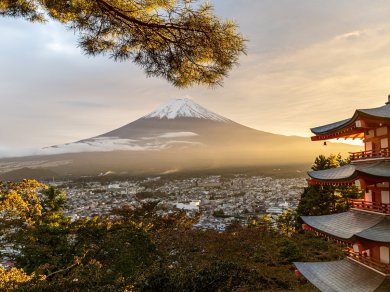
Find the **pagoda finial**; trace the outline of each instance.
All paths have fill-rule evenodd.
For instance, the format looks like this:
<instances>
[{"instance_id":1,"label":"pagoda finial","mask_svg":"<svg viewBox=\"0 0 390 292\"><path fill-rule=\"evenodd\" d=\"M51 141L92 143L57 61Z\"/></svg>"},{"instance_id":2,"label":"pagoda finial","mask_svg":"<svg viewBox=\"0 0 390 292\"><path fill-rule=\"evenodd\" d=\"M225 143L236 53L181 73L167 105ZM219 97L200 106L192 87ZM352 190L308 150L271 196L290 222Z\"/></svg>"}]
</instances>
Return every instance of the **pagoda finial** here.
<instances>
[{"instance_id":1,"label":"pagoda finial","mask_svg":"<svg viewBox=\"0 0 390 292\"><path fill-rule=\"evenodd\" d=\"M386 104L390 104L390 93L388 96L388 102L387 100Z\"/></svg>"}]
</instances>

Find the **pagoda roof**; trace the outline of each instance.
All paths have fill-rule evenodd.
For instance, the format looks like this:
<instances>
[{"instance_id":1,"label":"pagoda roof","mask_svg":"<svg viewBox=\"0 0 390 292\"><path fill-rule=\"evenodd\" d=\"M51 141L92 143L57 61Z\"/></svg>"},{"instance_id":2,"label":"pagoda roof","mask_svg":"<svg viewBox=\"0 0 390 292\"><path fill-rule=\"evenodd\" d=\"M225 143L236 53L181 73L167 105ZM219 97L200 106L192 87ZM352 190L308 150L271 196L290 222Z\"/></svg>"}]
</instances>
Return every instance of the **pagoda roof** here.
<instances>
[{"instance_id":1,"label":"pagoda roof","mask_svg":"<svg viewBox=\"0 0 390 292\"><path fill-rule=\"evenodd\" d=\"M379 242L389 243L390 241L390 219L388 218L384 218L384 219L379 222L379 223L372 227L355 234L357 238L358 237L369 240Z\"/></svg>"},{"instance_id":2,"label":"pagoda roof","mask_svg":"<svg viewBox=\"0 0 390 292\"><path fill-rule=\"evenodd\" d=\"M383 283L374 291L377 292L386 292L390 291L390 280L388 276Z\"/></svg>"},{"instance_id":3,"label":"pagoda roof","mask_svg":"<svg viewBox=\"0 0 390 292\"><path fill-rule=\"evenodd\" d=\"M383 161L372 164L363 165L359 166L356 166L357 171L360 173L377 177L386 177L390 178L390 161Z\"/></svg>"},{"instance_id":4,"label":"pagoda roof","mask_svg":"<svg viewBox=\"0 0 390 292\"><path fill-rule=\"evenodd\" d=\"M329 124L313 128L310 129L312 132L313 133L317 135L321 134L325 134L331 131L337 130L340 129L353 122L352 118L348 118L350 119L347 119Z\"/></svg>"},{"instance_id":5,"label":"pagoda roof","mask_svg":"<svg viewBox=\"0 0 390 292\"><path fill-rule=\"evenodd\" d=\"M380 107L368 109L359 109L355 112L362 114L368 115L368 116L386 119L390 119L390 103L387 102L385 105Z\"/></svg>"},{"instance_id":6,"label":"pagoda roof","mask_svg":"<svg viewBox=\"0 0 390 292\"><path fill-rule=\"evenodd\" d=\"M347 119L317 127L311 128L312 133L316 135L325 135L330 133L334 133L342 129L346 129L348 128L351 132L355 126L355 121L362 118L372 120L390 120L390 103L388 102L383 106L375 108L367 109L357 109L352 117ZM330 138L332 137L327 137Z\"/></svg>"},{"instance_id":7,"label":"pagoda roof","mask_svg":"<svg viewBox=\"0 0 390 292\"><path fill-rule=\"evenodd\" d=\"M352 261L346 259L344 260L329 262L307 262L309 263L295 262L294 264L303 276L321 291L331 292L346 291L357 292L374 291L378 292L383 291L388 291L389 283L389 279L372 270Z\"/></svg>"},{"instance_id":8,"label":"pagoda roof","mask_svg":"<svg viewBox=\"0 0 390 292\"><path fill-rule=\"evenodd\" d=\"M315 216L301 216L302 220L311 227L317 230L343 240L349 240L358 234L364 234L361 237L367 236L372 240L376 241L375 236L377 233L376 229L370 233L368 230L382 221L385 217L380 215L356 211L350 211L341 213L329 215ZM382 235L379 239L385 239L386 235Z\"/></svg>"},{"instance_id":9,"label":"pagoda roof","mask_svg":"<svg viewBox=\"0 0 390 292\"><path fill-rule=\"evenodd\" d=\"M356 177L356 166L354 165L346 165L340 167L322 170L308 172L308 175L312 178L318 180L330 181L351 180L355 177Z\"/></svg>"},{"instance_id":10,"label":"pagoda roof","mask_svg":"<svg viewBox=\"0 0 390 292\"><path fill-rule=\"evenodd\" d=\"M367 177L386 178L390 178L390 161L382 161L374 163L361 165L350 164L336 168L308 172L308 174L312 179L325 182L335 182L352 181L360 177Z\"/></svg>"}]
</instances>

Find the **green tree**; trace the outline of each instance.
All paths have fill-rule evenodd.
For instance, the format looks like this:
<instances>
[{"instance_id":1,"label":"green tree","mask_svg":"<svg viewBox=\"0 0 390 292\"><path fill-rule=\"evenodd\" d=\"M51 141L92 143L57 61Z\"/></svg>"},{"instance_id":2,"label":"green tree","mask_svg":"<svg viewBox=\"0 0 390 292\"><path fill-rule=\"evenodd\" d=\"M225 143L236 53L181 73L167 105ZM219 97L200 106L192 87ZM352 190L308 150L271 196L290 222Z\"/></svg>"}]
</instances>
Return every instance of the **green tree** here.
<instances>
[{"instance_id":1,"label":"green tree","mask_svg":"<svg viewBox=\"0 0 390 292\"><path fill-rule=\"evenodd\" d=\"M276 223L279 231L287 236L291 236L294 231L295 231L296 221L296 215L294 211L290 209L286 210L276 218Z\"/></svg>"},{"instance_id":2,"label":"green tree","mask_svg":"<svg viewBox=\"0 0 390 292\"><path fill-rule=\"evenodd\" d=\"M316 158L314 163L312 166L312 170L315 171L328 169L333 168L335 168L346 165L346 164L350 163L350 159L343 159L341 155L339 154L337 155L331 154L327 157L323 155L320 155Z\"/></svg>"},{"instance_id":3,"label":"green tree","mask_svg":"<svg viewBox=\"0 0 390 292\"><path fill-rule=\"evenodd\" d=\"M185 87L195 84L205 84L210 86L221 84L222 80L237 62L240 54L245 52L245 41L242 35L237 32L237 26L232 20L223 21L214 15L213 8L207 2L201 3L193 0L47 0L0 0L0 16L21 17L33 22L44 22L47 16L63 23L79 35L79 46L89 55L107 54L115 60L121 61L130 60L142 67L148 76L163 77L176 86Z\"/></svg>"},{"instance_id":4,"label":"green tree","mask_svg":"<svg viewBox=\"0 0 390 292\"><path fill-rule=\"evenodd\" d=\"M345 211L349 209L348 198L356 198L361 195L361 191L354 185L351 186L347 185L343 186L325 185L310 185L305 188L301 196L297 209L297 216L318 215L323 215L337 213ZM340 154L336 155L332 154L328 157L321 155L316 158L312 168L315 171L339 167L349 163L349 159L343 159ZM298 224L302 221L298 219Z\"/></svg>"},{"instance_id":5,"label":"green tree","mask_svg":"<svg viewBox=\"0 0 390 292\"><path fill-rule=\"evenodd\" d=\"M44 267L44 271L48 273L53 270L72 261L74 256L69 247L69 236L71 232L71 224L70 219L64 216L63 211L65 207L65 195L63 191L53 187L49 187L41 192L40 199L40 204L42 207L41 215L38 220L27 228L19 227L17 231L12 239L18 252L13 256L16 261L25 270L30 273L40 268Z\"/></svg>"},{"instance_id":6,"label":"green tree","mask_svg":"<svg viewBox=\"0 0 390 292\"><path fill-rule=\"evenodd\" d=\"M8 250L4 247L13 247L9 253L1 253L0 258L6 257L16 263L17 269L9 271L0 271L0 287L23 286L23 282L29 286L29 290L51 290L60 291L85 288L90 289L98 287L109 290L114 282L117 287L124 288L127 284L135 281L149 265L155 261L156 253L148 232L152 225L148 223L133 220L137 215L125 217L118 213L114 219L99 217L80 219L73 222L64 215L65 203L65 195L61 190L43 185L36 182L27 180L19 183L10 183L2 186L0 190L0 220L2 235L0 243L0 250Z\"/></svg>"},{"instance_id":7,"label":"green tree","mask_svg":"<svg viewBox=\"0 0 390 292\"><path fill-rule=\"evenodd\" d=\"M2 214L0 222L2 229L2 239L0 242L0 249L4 251L1 255L17 262L19 267L23 268L29 273L44 265L46 270L59 265L64 264L73 259L73 257L67 245L68 237L70 230L70 220L64 216L63 211L65 200L65 194L61 191L53 187L48 188L44 185L32 180L26 180L19 183L9 183L4 185L0 193L0 213ZM3 248L8 246L12 249Z\"/></svg>"},{"instance_id":8,"label":"green tree","mask_svg":"<svg viewBox=\"0 0 390 292\"><path fill-rule=\"evenodd\" d=\"M297 243L293 241L289 240L283 240L281 246L280 253L280 257L286 261L287 262L291 263L295 261L299 261L303 258L300 250Z\"/></svg>"}]
</instances>

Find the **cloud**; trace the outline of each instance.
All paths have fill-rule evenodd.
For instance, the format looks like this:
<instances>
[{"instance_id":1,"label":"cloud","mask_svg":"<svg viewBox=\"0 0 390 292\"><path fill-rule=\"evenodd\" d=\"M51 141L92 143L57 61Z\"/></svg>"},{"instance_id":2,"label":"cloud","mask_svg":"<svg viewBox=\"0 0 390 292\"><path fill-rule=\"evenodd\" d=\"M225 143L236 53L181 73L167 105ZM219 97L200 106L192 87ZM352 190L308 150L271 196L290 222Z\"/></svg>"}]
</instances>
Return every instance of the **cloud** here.
<instances>
[{"instance_id":1,"label":"cloud","mask_svg":"<svg viewBox=\"0 0 390 292\"><path fill-rule=\"evenodd\" d=\"M335 41L344 40L354 40L360 38L366 34L369 33L367 30L356 30L358 31L354 31L346 33L343 34L335 37Z\"/></svg>"},{"instance_id":2,"label":"cloud","mask_svg":"<svg viewBox=\"0 0 390 292\"><path fill-rule=\"evenodd\" d=\"M6 147L0 147L0 158L46 155L55 155L69 153L92 152L124 151L157 151L169 148L173 145L196 146L204 145L199 142L180 140L171 140L171 138L181 138L198 136L198 134L191 132L168 132L164 134L152 137L144 137L139 140L114 137L98 137L76 142L41 148L34 148L14 149Z\"/></svg>"},{"instance_id":3,"label":"cloud","mask_svg":"<svg viewBox=\"0 0 390 292\"><path fill-rule=\"evenodd\" d=\"M246 73L238 75L230 86L237 95L237 88L244 88L248 106L245 110L249 112L255 108L258 113L258 119L262 122L254 127L278 133L302 135L310 135L308 129L312 127L350 117L356 108L369 108L383 105L387 98L388 84L390 69L390 25L380 25L362 30L337 35L307 47L268 58L260 54L250 56L244 63L253 63Z\"/></svg>"},{"instance_id":4,"label":"cloud","mask_svg":"<svg viewBox=\"0 0 390 292\"><path fill-rule=\"evenodd\" d=\"M191 137L198 136L198 134L191 132L170 132L162 135L158 136L158 138L174 138L187 137Z\"/></svg>"}]
</instances>

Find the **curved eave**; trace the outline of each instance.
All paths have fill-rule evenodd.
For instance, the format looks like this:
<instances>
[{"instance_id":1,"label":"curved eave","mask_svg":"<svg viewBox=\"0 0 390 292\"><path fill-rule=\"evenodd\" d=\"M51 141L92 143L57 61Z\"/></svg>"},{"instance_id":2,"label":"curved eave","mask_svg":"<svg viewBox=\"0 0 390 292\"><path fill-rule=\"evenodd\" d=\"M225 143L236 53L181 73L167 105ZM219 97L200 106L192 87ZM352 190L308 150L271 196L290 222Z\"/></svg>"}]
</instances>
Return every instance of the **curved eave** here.
<instances>
[{"instance_id":1,"label":"curved eave","mask_svg":"<svg viewBox=\"0 0 390 292\"><path fill-rule=\"evenodd\" d=\"M384 218L384 219L374 226L356 234L356 237L371 241L385 243L390 243L390 219L388 218Z\"/></svg>"},{"instance_id":2,"label":"curved eave","mask_svg":"<svg viewBox=\"0 0 390 292\"><path fill-rule=\"evenodd\" d=\"M301 216L302 220L308 225L313 228L321 232L329 235L336 238L346 241L350 241L355 235L372 227L378 224L384 217L380 215L372 214L361 212L348 211L341 213L329 215L315 216Z\"/></svg>"},{"instance_id":3,"label":"curved eave","mask_svg":"<svg viewBox=\"0 0 390 292\"><path fill-rule=\"evenodd\" d=\"M357 117L353 116L352 118L340 121L311 129L311 131L316 135L310 138L313 141L325 140L339 138L362 138L362 130L356 127L356 122Z\"/></svg>"},{"instance_id":4,"label":"curved eave","mask_svg":"<svg viewBox=\"0 0 390 292\"><path fill-rule=\"evenodd\" d=\"M362 139L364 138L364 134L362 129L360 128L352 127L349 129L338 131L333 132L328 134L324 134L313 136L311 137L311 141L318 141L336 139L351 139L353 140L358 139Z\"/></svg>"},{"instance_id":5,"label":"curved eave","mask_svg":"<svg viewBox=\"0 0 390 292\"><path fill-rule=\"evenodd\" d=\"M340 185L354 185L355 183L355 179L349 180L333 180L325 181L313 179L308 179L307 181L308 185L333 185L331 186Z\"/></svg>"},{"instance_id":6,"label":"curved eave","mask_svg":"<svg viewBox=\"0 0 390 292\"><path fill-rule=\"evenodd\" d=\"M383 178L390 178L390 161L382 161L377 163L359 167L356 169L356 173L360 176L378 177Z\"/></svg>"},{"instance_id":7,"label":"curved eave","mask_svg":"<svg viewBox=\"0 0 390 292\"><path fill-rule=\"evenodd\" d=\"M352 182L356 179L357 175L356 168L354 165L346 165L341 167L315 171L308 172L308 174L313 181L313 183L318 182L316 183L323 184L329 184L348 183Z\"/></svg>"},{"instance_id":8,"label":"curved eave","mask_svg":"<svg viewBox=\"0 0 390 292\"><path fill-rule=\"evenodd\" d=\"M294 262L294 264L303 276L321 291L335 292L342 291L340 292L349 291L354 292L377 291L382 291L382 287L387 280L386 277L379 274L356 263L349 260L340 260L342 261L324 262L307 262L309 263Z\"/></svg>"},{"instance_id":9,"label":"curved eave","mask_svg":"<svg viewBox=\"0 0 390 292\"><path fill-rule=\"evenodd\" d=\"M333 131L337 131L338 130L354 124L353 116L352 118L345 119L340 121L328 124L310 129L312 133L318 135L330 133Z\"/></svg>"},{"instance_id":10,"label":"curved eave","mask_svg":"<svg viewBox=\"0 0 390 292\"><path fill-rule=\"evenodd\" d=\"M356 165L350 164L336 168L307 172L310 177L309 184L351 184L357 179L362 178L366 179L370 181L381 181L385 179L390 179L390 161L383 161L364 165Z\"/></svg>"}]
</instances>

